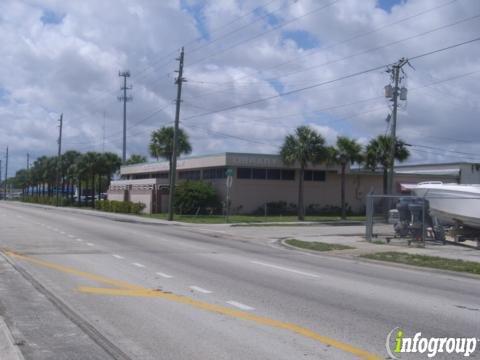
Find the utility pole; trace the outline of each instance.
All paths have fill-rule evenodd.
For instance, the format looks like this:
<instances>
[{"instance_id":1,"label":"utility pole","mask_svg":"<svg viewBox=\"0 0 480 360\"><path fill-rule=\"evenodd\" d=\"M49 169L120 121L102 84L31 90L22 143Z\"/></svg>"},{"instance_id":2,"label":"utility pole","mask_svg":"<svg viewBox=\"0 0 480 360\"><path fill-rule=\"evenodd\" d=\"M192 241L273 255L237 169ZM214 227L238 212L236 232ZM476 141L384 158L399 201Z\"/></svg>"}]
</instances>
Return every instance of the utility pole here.
<instances>
[{"instance_id":1,"label":"utility pole","mask_svg":"<svg viewBox=\"0 0 480 360\"><path fill-rule=\"evenodd\" d=\"M5 171L5 175L4 192L4 199L7 200L7 190L8 168L9 152L8 145L6 148L6 154Z\"/></svg>"},{"instance_id":2,"label":"utility pole","mask_svg":"<svg viewBox=\"0 0 480 360\"><path fill-rule=\"evenodd\" d=\"M29 170L30 166L30 155L31 154L27 153L27 170Z\"/></svg>"},{"instance_id":3,"label":"utility pole","mask_svg":"<svg viewBox=\"0 0 480 360\"><path fill-rule=\"evenodd\" d=\"M103 125L102 130L103 134L102 139L102 151L103 153L105 152L105 148L106 130L106 124L105 117L106 115L104 110L103 115Z\"/></svg>"},{"instance_id":4,"label":"utility pole","mask_svg":"<svg viewBox=\"0 0 480 360\"><path fill-rule=\"evenodd\" d=\"M176 175L176 171L178 147L178 139L179 125L180 109L181 99L182 83L186 81L186 80L183 76L184 52L184 48L182 47L180 55L177 59L179 63L178 77L176 78L175 83L177 86L176 112L175 114L174 137L173 142L172 159L170 173L169 203L169 209L168 220L172 222L174 215L174 201L175 197Z\"/></svg>"},{"instance_id":5,"label":"utility pole","mask_svg":"<svg viewBox=\"0 0 480 360\"><path fill-rule=\"evenodd\" d=\"M60 115L59 123L59 127L58 148L57 162L56 181L56 205L58 208L59 204L59 191L61 174L61 168L62 164L61 153L62 138L63 118L63 114Z\"/></svg>"},{"instance_id":6,"label":"utility pole","mask_svg":"<svg viewBox=\"0 0 480 360\"><path fill-rule=\"evenodd\" d=\"M131 86L127 86L127 78L131 76L129 71L122 71L124 72L119 72L119 76L124 78L123 83L123 87L122 85L121 90L123 90L123 95L117 98L121 101L123 101L123 143L122 158L122 162L125 163L126 161L126 108L126 104L127 102L132 100L132 96L127 96L127 90L131 90L132 88Z\"/></svg>"},{"instance_id":7,"label":"utility pole","mask_svg":"<svg viewBox=\"0 0 480 360\"><path fill-rule=\"evenodd\" d=\"M1 185L2 173L2 161L0 158L0 183ZM1 200L1 195L0 198Z\"/></svg>"},{"instance_id":8,"label":"utility pole","mask_svg":"<svg viewBox=\"0 0 480 360\"><path fill-rule=\"evenodd\" d=\"M398 99L402 100L406 100L406 88L399 88L400 80L400 73L404 65L408 63L408 59L402 58L388 70L386 71L392 74L391 75L394 84L393 89L390 84L385 87L386 92L385 96L391 98L393 103L393 107L391 119L392 120L390 140L391 138L389 158L389 167L387 179L387 192L389 195L393 195L394 173L394 167L396 147L396 133L397 119Z\"/></svg>"}]
</instances>

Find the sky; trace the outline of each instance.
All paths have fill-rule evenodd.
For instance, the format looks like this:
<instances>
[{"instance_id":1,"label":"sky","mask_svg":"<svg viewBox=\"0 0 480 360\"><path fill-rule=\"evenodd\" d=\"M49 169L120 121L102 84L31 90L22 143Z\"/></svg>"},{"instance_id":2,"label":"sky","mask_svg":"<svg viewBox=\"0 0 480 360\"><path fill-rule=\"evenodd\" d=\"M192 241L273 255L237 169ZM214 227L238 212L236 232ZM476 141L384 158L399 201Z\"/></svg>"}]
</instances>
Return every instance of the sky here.
<instances>
[{"instance_id":1,"label":"sky","mask_svg":"<svg viewBox=\"0 0 480 360\"><path fill-rule=\"evenodd\" d=\"M127 103L127 152L147 155L150 132L163 126L173 124L176 92L175 79L180 47L186 49L180 125L189 135L194 155L223 152L278 153L284 138L302 124L318 130L332 146L339 135L349 136L364 144L374 137L389 131L390 123L385 120L392 109L392 102L384 97L384 87L392 82L387 68L404 57L411 60L403 68L401 86L408 89L407 101L400 101L397 125L397 135L412 147L409 163L480 161L479 93L480 89L480 41L468 42L480 37L480 2L476 0L165 0L91 0L73 1L51 0L1 0L0 6L0 158L5 161L5 148L9 147L9 174L26 166L28 152L32 162L41 155L55 155L57 151L58 119L63 112L63 150L94 151L111 151L121 155L123 107L119 99L122 80L118 72L129 70L132 101Z\"/></svg>"}]
</instances>

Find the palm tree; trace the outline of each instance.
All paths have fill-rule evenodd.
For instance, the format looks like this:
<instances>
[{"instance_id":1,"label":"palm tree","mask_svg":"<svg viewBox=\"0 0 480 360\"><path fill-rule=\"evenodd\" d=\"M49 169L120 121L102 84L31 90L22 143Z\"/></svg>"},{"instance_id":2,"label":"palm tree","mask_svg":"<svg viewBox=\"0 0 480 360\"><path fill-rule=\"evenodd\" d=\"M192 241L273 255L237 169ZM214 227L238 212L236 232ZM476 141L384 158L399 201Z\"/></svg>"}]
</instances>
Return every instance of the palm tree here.
<instances>
[{"instance_id":1,"label":"palm tree","mask_svg":"<svg viewBox=\"0 0 480 360\"><path fill-rule=\"evenodd\" d=\"M149 149L150 155L158 160L160 158L164 158L169 161L169 174L172 167L172 163L174 135L174 127L162 127L161 129L154 131L151 135L151 140L149 145ZM179 128L178 137L178 148L177 155L187 154L191 154L192 148L188 136L183 130Z\"/></svg>"},{"instance_id":2,"label":"palm tree","mask_svg":"<svg viewBox=\"0 0 480 360\"><path fill-rule=\"evenodd\" d=\"M98 167L99 154L96 152L88 152L82 156L77 163L79 174L81 174L81 178L85 178L87 186L90 179L91 204L93 208L95 204L94 196L95 198L95 178L98 172L99 172Z\"/></svg>"},{"instance_id":3,"label":"palm tree","mask_svg":"<svg viewBox=\"0 0 480 360\"><path fill-rule=\"evenodd\" d=\"M130 165L142 163L146 163L147 161L147 160L146 156L137 154L132 154L127 160L125 164L128 165Z\"/></svg>"},{"instance_id":4,"label":"palm tree","mask_svg":"<svg viewBox=\"0 0 480 360\"><path fill-rule=\"evenodd\" d=\"M387 194L387 180L388 170L390 166L391 136L380 135L370 141L366 148L365 163L366 168L375 171L380 165L383 170L383 193ZM394 159L400 162L405 161L411 155L405 144L402 140L396 138L395 147Z\"/></svg>"},{"instance_id":5,"label":"palm tree","mask_svg":"<svg viewBox=\"0 0 480 360\"><path fill-rule=\"evenodd\" d=\"M331 161L341 166L341 215L342 219L346 219L346 205L345 201L346 175L346 169L347 165L355 163L360 164L363 160L362 147L355 139L351 139L347 137L343 136L338 136L336 143L336 147L330 148L330 161Z\"/></svg>"},{"instance_id":6,"label":"palm tree","mask_svg":"<svg viewBox=\"0 0 480 360\"><path fill-rule=\"evenodd\" d=\"M108 189L111 180L114 174L119 170L122 163L121 158L117 155L110 152L99 154L99 162L97 166L97 169L99 177L99 182L101 182L101 177L104 176L106 181L104 185ZM99 183L98 191L100 195L102 186Z\"/></svg>"},{"instance_id":7,"label":"palm tree","mask_svg":"<svg viewBox=\"0 0 480 360\"><path fill-rule=\"evenodd\" d=\"M300 167L298 195L298 219L302 222L304 219L304 203L303 199L304 195L304 177L305 167L309 164L315 164L328 160L328 151L325 145L325 140L323 136L307 126L301 126L296 129L294 134L287 135L281 148L280 154L284 163L288 165L292 165L298 163Z\"/></svg>"},{"instance_id":8,"label":"palm tree","mask_svg":"<svg viewBox=\"0 0 480 360\"><path fill-rule=\"evenodd\" d=\"M65 186L65 180L67 180L68 185L70 194L70 198L73 203L74 189L74 183L76 178L75 173L76 170L75 165L80 157L81 157L81 153L74 150L70 150L65 152L62 156L61 166L62 188L62 194Z\"/></svg>"}]
</instances>

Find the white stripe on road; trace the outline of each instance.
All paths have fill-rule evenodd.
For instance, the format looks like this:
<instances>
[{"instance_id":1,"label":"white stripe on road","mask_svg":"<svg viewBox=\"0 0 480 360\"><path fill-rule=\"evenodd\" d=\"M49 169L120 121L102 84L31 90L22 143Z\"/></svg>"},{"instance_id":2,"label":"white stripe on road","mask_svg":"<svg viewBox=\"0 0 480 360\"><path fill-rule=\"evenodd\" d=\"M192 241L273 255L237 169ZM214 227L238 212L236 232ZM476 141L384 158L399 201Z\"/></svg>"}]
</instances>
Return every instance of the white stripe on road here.
<instances>
[{"instance_id":1,"label":"white stripe on road","mask_svg":"<svg viewBox=\"0 0 480 360\"><path fill-rule=\"evenodd\" d=\"M61 234L65 235L66 233L64 231L60 231L60 235Z\"/></svg>"},{"instance_id":2,"label":"white stripe on road","mask_svg":"<svg viewBox=\"0 0 480 360\"><path fill-rule=\"evenodd\" d=\"M69 234L68 235L69 238L73 238L76 236Z\"/></svg>"},{"instance_id":3,"label":"white stripe on road","mask_svg":"<svg viewBox=\"0 0 480 360\"><path fill-rule=\"evenodd\" d=\"M80 242L84 241L80 238L75 239L79 242Z\"/></svg>"},{"instance_id":4,"label":"white stripe on road","mask_svg":"<svg viewBox=\"0 0 480 360\"><path fill-rule=\"evenodd\" d=\"M124 259L124 257L116 254L111 255L115 258L120 259Z\"/></svg>"},{"instance_id":5,"label":"white stripe on road","mask_svg":"<svg viewBox=\"0 0 480 360\"><path fill-rule=\"evenodd\" d=\"M302 271L294 269L276 265L262 262L258 261L250 261L251 263L268 267L297 274L307 276L318 278L321 276L315 274Z\"/></svg>"},{"instance_id":6,"label":"white stripe on road","mask_svg":"<svg viewBox=\"0 0 480 360\"><path fill-rule=\"evenodd\" d=\"M132 263L132 265L133 265L140 268L145 268L145 265L138 263L134 262L136 263Z\"/></svg>"},{"instance_id":7,"label":"white stripe on road","mask_svg":"<svg viewBox=\"0 0 480 360\"><path fill-rule=\"evenodd\" d=\"M190 290L191 289L195 291L207 294L209 294L213 292L206 289L196 286L190 286Z\"/></svg>"},{"instance_id":8,"label":"white stripe on road","mask_svg":"<svg viewBox=\"0 0 480 360\"><path fill-rule=\"evenodd\" d=\"M173 276L160 272L156 272L156 274L162 277L167 278L173 278Z\"/></svg>"},{"instance_id":9,"label":"white stripe on road","mask_svg":"<svg viewBox=\"0 0 480 360\"><path fill-rule=\"evenodd\" d=\"M249 306L232 300L231 301L227 301L227 303L231 305L241 309L244 310L255 310L255 308Z\"/></svg>"},{"instance_id":10,"label":"white stripe on road","mask_svg":"<svg viewBox=\"0 0 480 360\"><path fill-rule=\"evenodd\" d=\"M87 242L86 245L89 246L94 246L94 244L89 242Z\"/></svg>"}]
</instances>

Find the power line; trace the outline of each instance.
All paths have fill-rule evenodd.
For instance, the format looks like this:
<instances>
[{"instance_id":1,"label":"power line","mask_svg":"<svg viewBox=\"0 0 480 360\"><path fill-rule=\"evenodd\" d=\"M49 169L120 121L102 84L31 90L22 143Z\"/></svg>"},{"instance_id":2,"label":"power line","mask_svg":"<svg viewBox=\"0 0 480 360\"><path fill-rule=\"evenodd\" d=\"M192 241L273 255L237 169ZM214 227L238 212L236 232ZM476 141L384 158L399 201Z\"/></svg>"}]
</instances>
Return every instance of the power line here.
<instances>
[{"instance_id":1,"label":"power line","mask_svg":"<svg viewBox=\"0 0 480 360\"><path fill-rule=\"evenodd\" d=\"M377 51L384 48L404 42L410 40L436 32L466 22L480 18L480 13L475 15L447 24L437 27L427 31L410 36L391 42L378 46L361 51L344 57L326 62L316 65L312 66L289 72L285 74L270 78L264 79L264 81L271 81L297 74L329 65L353 58L362 55Z\"/></svg>"},{"instance_id":2,"label":"power line","mask_svg":"<svg viewBox=\"0 0 480 360\"><path fill-rule=\"evenodd\" d=\"M276 65L272 67L268 67L262 70L261 72L278 68L287 64L291 63L296 60L303 57L310 56L319 51L324 51L335 47L339 45L347 43L365 36L370 35L381 30L398 24L412 19L438 9L449 5L458 1L459 0L452 0L434 7L430 8L403 18L391 23L387 23L372 30L359 34L353 36L333 43L327 46L316 49L305 54L302 54L293 58L289 60ZM252 75L245 75L231 81L219 83L216 84L227 84L233 82L237 83L238 81L248 77L252 77ZM193 79L189 81L194 82Z\"/></svg>"},{"instance_id":3,"label":"power line","mask_svg":"<svg viewBox=\"0 0 480 360\"><path fill-rule=\"evenodd\" d=\"M266 97L244 103L212 111L191 116L184 119L184 120L201 117L218 113L227 111L246 106L263 102L282 97L301 92L322 86L350 78L385 68L385 67L394 64L389 63L353 73L329 80L303 87L295 89L289 91ZM437 53L452 49L457 47L475 42L480 40L480 36L473 39L431 51L410 57L409 60L417 59Z\"/></svg>"},{"instance_id":4,"label":"power line","mask_svg":"<svg viewBox=\"0 0 480 360\"><path fill-rule=\"evenodd\" d=\"M292 19L284 22L268 30L262 32L252 37L243 40L234 44L233 45L211 54L192 63L187 66L192 66L202 62L210 58L226 52L238 46L251 41L272 32L312 14L320 11L337 3L340 0L334 0L334 1L310 11Z\"/></svg>"}]
</instances>

